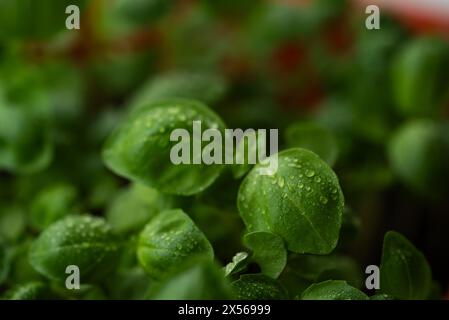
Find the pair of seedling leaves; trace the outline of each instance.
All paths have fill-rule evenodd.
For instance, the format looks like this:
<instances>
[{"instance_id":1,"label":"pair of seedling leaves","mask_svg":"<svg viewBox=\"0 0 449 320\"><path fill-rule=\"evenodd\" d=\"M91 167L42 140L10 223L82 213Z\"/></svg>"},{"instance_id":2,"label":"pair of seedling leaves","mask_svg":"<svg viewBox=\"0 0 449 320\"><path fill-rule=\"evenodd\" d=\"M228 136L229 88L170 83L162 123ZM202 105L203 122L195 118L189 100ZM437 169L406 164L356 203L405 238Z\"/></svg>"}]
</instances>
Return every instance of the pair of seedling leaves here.
<instances>
[{"instance_id":1,"label":"pair of seedling leaves","mask_svg":"<svg viewBox=\"0 0 449 320\"><path fill-rule=\"evenodd\" d=\"M281 299L291 297L276 280L283 271L287 263L288 251L305 256L309 254L326 255L334 249L338 241L344 205L343 195L336 176L330 167L314 153L304 149L294 148L279 152L278 171L272 175L260 175L260 163L247 174L240 187L237 202L239 210L248 231L243 240L250 254L243 252L236 255L231 263L221 270L213 263L213 248L205 236L186 213L179 209L164 210L151 218L138 237L136 252L139 263L154 283L148 297L156 299L206 299L238 297L244 299ZM104 150L104 161L113 171L135 182L149 185L167 193L188 195L197 193L208 187L220 173L224 166L174 166L169 161L170 144L168 135L173 128L191 129L192 120L201 120L205 126L223 129L224 125L218 116L201 103L188 100L173 100L155 103L132 112L128 119L113 133ZM66 278L65 267L73 264L79 266L82 282L95 282L111 270L119 257L122 244L108 224L101 219L88 216L77 216L61 220L46 228L30 249L30 263L38 272L53 280L62 281ZM430 289L431 277L429 266L421 253L401 235L390 231L385 238L381 267L381 291L395 298L411 299L426 298ZM306 299L368 299L365 294L341 280L331 280L311 285L299 297ZM245 274L230 284L229 280L244 271L249 262L258 263L261 274Z\"/></svg>"}]
</instances>

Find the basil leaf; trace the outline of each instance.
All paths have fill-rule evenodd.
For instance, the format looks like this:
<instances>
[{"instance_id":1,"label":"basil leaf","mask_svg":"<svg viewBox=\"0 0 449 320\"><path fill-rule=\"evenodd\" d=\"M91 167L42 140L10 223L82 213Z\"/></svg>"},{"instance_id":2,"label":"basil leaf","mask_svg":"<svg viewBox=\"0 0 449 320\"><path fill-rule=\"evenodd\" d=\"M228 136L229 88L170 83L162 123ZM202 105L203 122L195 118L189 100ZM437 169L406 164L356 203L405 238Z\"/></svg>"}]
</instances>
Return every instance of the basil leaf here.
<instances>
[{"instance_id":1,"label":"basil leaf","mask_svg":"<svg viewBox=\"0 0 449 320\"><path fill-rule=\"evenodd\" d=\"M0 207L0 239L3 238L8 241L14 242L20 238L23 234L25 230L26 224L26 218L25 211L23 208L16 206L9 206L5 207Z\"/></svg>"},{"instance_id":2,"label":"basil leaf","mask_svg":"<svg viewBox=\"0 0 449 320\"><path fill-rule=\"evenodd\" d=\"M31 247L29 253L29 260L34 269L43 275L51 279L59 280L63 280L68 276L65 272L67 266L71 265L75 265L79 267L81 282L85 282L107 274L115 265L119 251L119 245L110 228L103 219L86 216L79 216L75 217L69 217L55 223L46 229L35 241Z\"/></svg>"},{"instance_id":3,"label":"basil leaf","mask_svg":"<svg viewBox=\"0 0 449 320\"><path fill-rule=\"evenodd\" d=\"M348 285L346 281L336 280L330 280L314 284L313 284L304 291L301 296L301 300L368 300L368 296L362 292L352 286Z\"/></svg>"},{"instance_id":4,"label":"basil leaf","mask_svg":"<svg viewBox=\"0 0 449 320\"><path fill-rule=\"evenodd\" d=\"M140 234L138 242L137 255L140 264L151 278L158 279L162 278L175 269L187 258L198 255L203 255L213 260L213 250L211 245L203 233L197 227L187 214L179 209L164 211L151 220Z\"/></svg>"},{"instance_id":5,"label":"basil leaf","mask_svg":"<svg viewBox=\"0 0 449 320\"><path fill-rule=\"evenodd\" d=\"M197 258L192 259L183 264L181 268L175 273L166 278L163 282L154 285L150 291L149 298L156 300L217 300L232 299L233 295L230 284L227 281L222 270L206 257L205 259Z\"/></svg>"},{"instance_id":6,"label":"basil leaf","mask_svg":"<svg viewBox=\"0 0 449 320\"><path fill-rule=\"evenodd\" d=\"M392 168L396 173L406 184L419 193L430 198L440 198L447 194L445 187L449 178L449 169L447 165L449 161L449 131L447 125L442 123L433 122L429 120L416 120L403 125L394 135L389 145L389 156Z\"/></svg>"},{"instance_id":7,"label":"basil leaf","mask_svg":"<svg viewBox=\"0 0 449 320\"><path fill-rule=\"evenodd\" d=\"M230 276L234 274L238 273L242 271L246 268L249 261L250 256L245 252L239 252L232 258L232 262L228 263L224 268L225 276Z\"/></svg>"},{"instance_id":8,"label":"basil leaf","mask_svg":"<svg viewBox=\"0 0 449 320\"><path fill-rule=\"evenodd\" d=\"M131 105L134 110L145 106L150 102L156 102L165 99L180 98L197 100L202 102L207 105L213 105L222 99L226 92L227 85L224 79L217 75L208 73L190 72L172 72L159 75L142 86L132 100Z\"/></svg>"},{"instance_id":9,"label":"basil leaf","mask_svg":"<svg viewBox=\"0 0 449 320\"><path fill-rule=\"evenodd\" d=\"M395 231L390 231L385 234L384 240L382 256L380 268L380 291L384 293L400 299L426 299L431 289L432 282L431 269L424 255L411 244L405 237Z\"/></svg>"},{"instance_id":10,"label":"basil leaf","mask_svg":"<svg viewBox=\"0 0 449 320\"><path fill-rule=\"evenodd\" d=\"M275 279L281 274L287 263L287 253L282 238L274 234L267 232L255 232L244 235L244 245L253 252L252 260L256 261L260 267L263 274L267 275Z\"/></svg>"},{"instance_id":11,"label":"basil leaf","mask_svg":"<svg viewBox=\"0 0 449 320\"><path fill-rule=\"evenodd\" d=\"M290 254L287 265L278 280L289 290L291 296L298 296L308 287L313 283L320 282L327 280L345 280L353 287L360 288L363 282L360 266L352 259L346 256L336 255L335 254L323 256L319 255L304 255Z\"/></svg>"},{"instance_id":12,"label":"basil leaf","mask_svg":"<svg viewBox=\"0 0 449 320\"><path fill-rule=\"evenodd\" d=\"M222 165L188 164L175 165L170 160L171 147L180 142L170 142L170 136L173 129L186 129L193 139L193 121L201 121L203 130L211 128L216 128L224 134L224 124L218 116L201 103L187 100L172 100L170 101L153 103L146 106L133 113L109 138L103 150L103 158L107 166L114 172L135 182L139 182L155 188L165 193L183 195L191 195L202 191L215 181L223 167Z\"/></svg>"},{"instance_id":13,"label":"basil leaf","mask_svg":"<svg viewBox=\"0 0 449 320\"><path fill-rule=\"evenodd\" d=\"M42 96L38 94L33 98L32 102L27 101L23 102L7 101L3 101L0 91L0 168L8 170L15 173L28 174L34 173L42 170L48 166L52 158L53 152L53 146L50 140L50 131L48 110ZM16 103L21 103L25 105L16 105Z\"/></svg>"},{"instance_id":14,"label":"basil leaf","mask_svg":"<svg viewBox=\"0 0 449 320\"><path fill-rule=\"evenodd\" d=\"M397 107L402 114L408 116L420 116L437 115L448 100L448 90L446 84L449 78L445 71L449 66L449 45L441 39L424 37L416 39L408 43L399 53L393 64L393 92Z\"/></svg>"},{"instance_id":15,"label":"basil leaf","mask_svg":"<svg viewBox=\"0 0 449 320\"><path fill-rule=\"evenodd\" d=\"M249 274L245 275L242 275L239 280L233 281L232 286L236 294L238 299L247 300L280 300L288 298L287 291L283 288L281 284L275 280L267 276L260 274Z\"/></svg>"},{"instance_id":16,"label":"basil leaf","mask_svg":"<svg viewBox=\"0 0 449 320\"><path fill-rule=\"evenodd\" d=\"M106 219L116 233L127 233L135 231L140 231L150 219L157 215L161 211L168 208L172 203L171 199L168 196L161 194L157 191L140 184L134 184L122 190L112 201L106 213Z\"/></svg>"},{"instance_id":17,"label":"basil leaf","mask_svg":"<svg viewBox=\"0 0 449 320\"><path fill-rule=\"evenodd\" d=\"M329 254L335 247L338 240L344 206L343 195L336 175L328 165L315 154L305 149L294 148L278 153L278 171L272 175L262 175L259 171L260 165L256 165L243 181L238 194L238 208L247 228L250 232L257 231L264 231L273 233L282 237L290 251L302 253Z\"/></svg>"},{"instance_id":18,"label":"basil leaf","mask_svg":"<svg viewBox=\"0 0 449 320\"><path fill-rule=\"evenodd\" d=\"M338 156L338 145L335 137L330 130L318 124L314 123L300 122L292 125L287 128L285 135L286 142L289 147L298 147L310 150L319 156L330 166L334 165Z\"/></svg>"},{"instance_id":19,"label":"basil leaf","mask_svg":"<svg viewBox=\"0 0 449 320\"><path fill-rule=\"evenodd\" d=\"M45 228L66 215L67 215L76 211L75 207L77 195L77 190L72 185L62 184L51 186L41 191L33 200L30 210L31 216L31 224L38 229L41 230Z\"/></svg>"}]
</instances>

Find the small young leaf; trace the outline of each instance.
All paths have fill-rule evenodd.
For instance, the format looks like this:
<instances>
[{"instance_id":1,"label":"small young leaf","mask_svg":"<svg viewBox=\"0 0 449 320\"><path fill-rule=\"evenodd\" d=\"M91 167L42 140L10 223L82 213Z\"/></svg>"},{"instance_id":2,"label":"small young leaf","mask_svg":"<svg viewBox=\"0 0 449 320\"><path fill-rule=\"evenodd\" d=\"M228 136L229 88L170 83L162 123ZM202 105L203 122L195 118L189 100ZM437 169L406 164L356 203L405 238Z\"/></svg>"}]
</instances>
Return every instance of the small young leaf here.
<instances>
[{"instance_id":1,"label":"small young leaf","mask_svg":"<svg viewBox=\"0 0 449 320\"><path fill-rule=\"evenodd\" d=\"M209 257L203 258L194 258L189 260L180 266L179 270L175 273L166 278L166 280L152 287L148 298L156 300L219 300L232 299L233 295L230 284L227 281L222 270L211 261Z\"/></svg>"},{"instance_id":2,"label":"small young leaf","mask_svg":"<svg viewBox=\"0 0 449 320\"><path fill-rule=\"evenodd\" d=\"M172 201L168 196L161 194L156 190L152 189L140 184L134 184L122 191L112 200L106 213L106 219L116 233L127 233L141 230L149 220L161 211L170 207Z\"/></svg>"},{"instance_id":3,"label":"small young leaf","mask_svg":"<svg viewBox=\"0 0 449 320\"><path fill-rule=\"evenodd\" d=\"M134 97L131 102L132 109L138 109L144 106L150 102L155 102L164 99L180 98L197 100L207 105L213 105L223 97L226 91L226 81L217 75L204 73L172 72L158 76L142 86Z\"/></svg>"},{"instance_id":4,"label":"small young leaf","mask_svg":"<svg viewBox=\"0 0 449 320\"><path fill-rule=\"evenodd\" d=\"M445 187L449 178L449 168L447 164L449 161L449 132L447 124L434 122L427 120L416 120L405 124L394 135L389 145L389 155L392 168L400 178L408 185L421 194L431 198L440 198L447 195L447 188Z\"/></svg>"},{"instance_id":5,"label":"small young leaf","mask_svg":"<svg viewBox=\"0 0 449 320\"><path fill-rule=\"evenodd\" d=\"M137 250L137 256L141 265L150 277L156 279L161 279L178 267L187 258L198 255L203 255L213 260L213 250L211 245L203 233L197 227L187 214L179 209L162 211L147 224L142 232L140 233Z\"/></svg>"},{"instance_id":6,"label":"small young leaf","mask_svg":"<svg viewBox=\"0 0 449 320\"><path fill-rule=\"evenodd\" d=\"M244 243L253 253L252 260L256 261L260 267L263 274L267 275L275 279L279 276L285 267L287 262L287 253L282 238L274 234L267 232L252 232L244 236Z\"/></svg>"},{"instance_id":7,"label":"small young leaf","mask_svg":"<svg viewBox=\"0 0 449 320\"><path fill-rule=\"evenodd\" d=\"M380 291L384 293L400 299L426 299L430 291L432 283L431 269L424 255L411 244L405 237L395 231L390 231L385 234L380 270Z\"/></svg>"},{"instance_id":8,"label":"small young leaf","mask_svg":"<svg viewBox=\"0 0 449 320\"><path fill-rule=\"evenodd\" d=\"M0 168L8 170L15 173L28 174L34 173L44 169L49 165L53 154L53 146L50 139L49 116L46 103L40 101L44 98L37 98L32 102L37 106L22 105L18 106L10 102L3 101L0 91ZM23 102L24 105L30 102Z\"/></svg>"},{"instance_id":9,"label":"small young leaf","mask_svg":"<svg viewBox=\"0 0 449 320\"><path fill-rule=\"evenodd\" d=\"M38 272L51 279L59 280L63 280L68 276L65 272L68 265L76 265L80 271L80 278L84 283L92 278L103 276L115 266L119 251L119 245L110 228L102 219L89 216L76 216L68 217L55 223L46 229L35 241L31 247L29 253L29 259L30 263Z\"/></svg>"},{"instance_id":10,"label":"small young leaf","mask_svg":"<svg viewBox=\"0 0 449 320\"><path fill-rule=\"evenodd\" d=\"M402 114L406 116L426 116L438 114L448 99L448 90L446 84L449 78L446 71L449 66L449 45L441 39L435 38L427 38L423 37L410 41L402 51L400 51L393 65L393 93L397 107Z\"/></svg>"},{"instance_id":11,"label":"small young leaf","mask_svg":"<svg viewBox=\"0 0 449 320\"><path fill-rule=\"evenodd\" d=\"M242 271L246 268L249 261L249 257L248 253L244 252L239 252L232 258L232 262L228 263L224 268L225 276L229 276L237 273Z\"/></svg>"},{"instance_id":12,"label":"small young leaf","mask_svg":"<svg viewBox=\"0 0 449 320\"><path fill-rule=\"evenodd\" d=\"M260 165L256 165L243 181L238 194L238 208L247 228L250 232L259 231L267 231L280 236L285 242L287 248L291 251L299 253L329 254L335 247L338 240L344 206L343 195L337 177L330 167L314 153L304 149L294 148L278 153L278 171L272 175L262 175L259 169Z\"/></svg>"},{"instance_id":13,"label":"small young leaf","mask_svg":"<svg viewBox=\"0 0 449 320\"><path fill-rule=\"evenodd\" d=\"M310 123L302 122L300 123L296 123L287 128L285 136L288 147L300 147L312 151L322 158L329 166L333 166L338 156L338 148L337 141L334 135L327 129L325 127L315 123Z\"/></svg>"},{"instance_id":14,"label":"small young leaf","mask_svg":"<svg viewBox=\"0 0 449 320\"><path fill-rule=\"evenodd\" d=\"M176 144L185 142L170 141L171 132L176 129L185 129L189 134L190 140L189 150L194 143L205 145L208 143L193 140L197 138L193 136L193 121L201 121L202 131L212 128L219 129L224 137L224 124L218 116L200 102L185 100L173 100L169 101L152 103L141 108L130 116L109 138L103 150L103 158L108 167L114 172L135 182L139 182L155 188L165 193L181 195L191 195L202 191L215 181L223 167L222 165L188 164L173 164L170 157L171 149ZM197 154L193 157L202 156Z\"/></svg>"},{"instance_id":15,"label":"small young leaf","mask_svg":"<svg viewBox=\"0 0 449 320\"><path fill-rule=\"evenodd\" d=\"M301 300L367 300L369 297L362 292L352 286L348 285L346 281L336 280L329 280L323 282L317 283L312 285L303 292L301 296Z\"/></svg>"},{"instance_id":16,"label":"small young leaf","mask_svg":"<svg viewBox=\"0 0 449 320\"><path fill-rule=\"evenodd\" d=\"M47 227L61 218L75 211L75 201L77 197L77 191L73 186L65 184L58 184L47 188L41 191L32 202L30 210L31 216L31 222L33 226L41 230Z\"/></svg>"},{"instance_id":17,"label":"small young leaf","mask_svg":"<svg viewBox=\"0 0 449 320\"><path fill-rule=\"evenodd\" d=\"M25 231L26 223L26 218L24 209L20 207L16 206L8 206L6 207L0 207L0 239L2 238L8 241L15 241L19 239Z\"/></svg>"},{"instance_id":18,"label":"small young leaf","mask_svg":"<svg viewBox=\"0 0 449 320\"><path fill-rule=\"evenodd\" d=\"M232 286L236 294L238 299L247 300L280 300L288 298L287 291L283 288L281 284L275 280L267 276L260 274L249 274L245 275L242 275L239 280L233 281Z\"/></svg>"}]
</instances>

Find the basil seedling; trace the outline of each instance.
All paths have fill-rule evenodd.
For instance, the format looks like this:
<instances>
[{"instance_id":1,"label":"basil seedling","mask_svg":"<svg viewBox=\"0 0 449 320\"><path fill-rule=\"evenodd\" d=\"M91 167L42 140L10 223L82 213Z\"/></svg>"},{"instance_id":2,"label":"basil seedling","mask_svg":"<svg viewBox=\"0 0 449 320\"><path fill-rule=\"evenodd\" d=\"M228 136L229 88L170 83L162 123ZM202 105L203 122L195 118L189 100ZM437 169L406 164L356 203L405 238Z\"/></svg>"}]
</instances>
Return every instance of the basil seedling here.
<instances>
[{"instance_id":1,"label":"basil seedling","mask_svg":"<svg viewBox=\"0 0 449 320\"><path fill-rule=\"evenodd\" d=\"M115 266L117 262L119 250L119 245L109 226L105 223L103 219L86 216L79 216L75 217L69 217L55 223L43 231L30 248L29 255L30 264L41 274L51 279L58 280L64 280L67 276L65 272L67 266L72 265L76 265L80 271L80 277L83 282L106 275Z\"/></svg>"},{"instance_id":2,"label":"basil seedling","mask_svg":"<svg viewBox=\"0 0 449 320\"><path fill-rule=\"evenodd\" d=\"M380 288L381 292L400 299L426 299L430 292L432 281L432 277L430 267L424 255L418 250L402 235L394 231L386 232L384 240L380 271Z\"/></svg>"},{"instance_id":3,"label":"basil seedling","mask_svg":"<svg viewBox=\"0 0 449 320\"><path fill-rule=\"evenodd\" d=\"M175 165L170 160L170 152L176 142L170 141L171 132L176 129L186 129L194 140L192 125L193 121L201 121L203 131L212 128L224 131L224 125L221 119L207 107L199 102L187 100L171 100L169 101L151 103L131 114L109 138L103 150L103 158L108 167L114 172L135 182L146 184L166 193L181 195L191 195L202 191L215 181L222 169L223 165L209 165L201 164L195 165L181 164ZM200 140L194 143L202 143Z\"/></svg>"},{"instance_id":4,"label":"basil seedling","mask_svg":"<svg viewBox=\"0 0 449 320\"><path fill-rule=\"evenodd\" d=\"M182 263L186 259L196 255L203 255L213 260L213 250L211 245L205 236L196 226L189 216L179 209L175 209L161 212L146 225L144 229L140 234L137 249L137 256L141 265L150 277L156 279L161 279Z\"/></svg>"},{"instance_id":5,"label":"basil seedling","mask_svg":"<svg viewBox=\"0 0 449 320\"><path fill-rule=\"evenodd\" d=\"M313 284L303 292L301 296L301 300L368 300L368 296L362 292L346 283L345 281L337 280L329 280L319 283Z\"/></svg>"},{"instance_id":6,"label":"basil seedling","mask_svg":"<svg viewBox=\"0 0 449 320\"><path fill-rule=\"evenodd\" d=\"M249 300L281 300L289 298L287 292L282 286L282 285L272 278L265 275L259 274L247 274L241 276L239 280L234 281L232 284L233 289L235 292L238 299Z\"/></svg>"},{"instance_id":7,"label":"basil seedling","mask_svg":"<svg viewBox=\"0 0 449 320\"><path fill-rule=\"evenodd\" d=\"M290 251L301 253L328 254L334 249L338 241L344 205L343 195L337 177L330 167L314 153L304 149L295 148L280 152L278 156L278 171L272 175L262 175L258 172L260 165L256 165L243 181L238 194L238 208L249 232L260 231L270 232L281 237Z\"/></svg>"}]
</instances>

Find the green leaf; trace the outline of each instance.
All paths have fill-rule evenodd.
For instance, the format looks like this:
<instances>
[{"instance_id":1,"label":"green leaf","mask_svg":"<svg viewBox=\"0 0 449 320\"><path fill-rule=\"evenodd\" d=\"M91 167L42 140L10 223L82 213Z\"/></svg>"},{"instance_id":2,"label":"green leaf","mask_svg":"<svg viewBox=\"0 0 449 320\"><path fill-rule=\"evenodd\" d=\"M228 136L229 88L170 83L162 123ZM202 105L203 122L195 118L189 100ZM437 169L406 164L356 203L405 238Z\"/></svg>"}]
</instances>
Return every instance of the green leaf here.
<instances>
[{"instance_id":1,"label":"green leaf","mask_svg":"<svg viewBox=\"0 0 449 320\"><path fill-rule=\"evenodd\" d=\"M263 274L267 275L275 279L281 274L287 263L287 253L282 238L274 234L267 232L252 232L244 236L244 245L253 252L252 260L256 261L260 267Z\"/></svg>"},{"instance_id":2,"label":"green leaf","mask_svg":"<svg viewBox=\"0 0 449 320\"><path fill-rule=\"evenodd\" d=\"M238 273L244 270L247 266L250 257L248 253L244 252L239 252L233 257L231 262L227 264L224 268L225 276L230 276L234 274Z\"/></svg>"},{"instance_id":3,"label":"green leaf","mask_svg":"<svg viewBox=\"0 0 449 320\"><path fill-rule=\"evenodd\" d=\"M47 167L52 159L53 151L53 147L50 138L49 115L49 111L47 103L40 92L33 93L33 96L26 101L15 101L5 100L0 89L0 168L8 170L15 173L28 174L37 172Z\"/></svg>"},{"instance_id":4,"label":"green leaf","mask_svg":"<svg viewBox=\"0 0 449 320\"><path fill-rule=\"evenodd\" d=\"M181 266L177 272L169 276L162 282L153 286L149 295L149 299L160 300L219 300L232 299L233 295L230 284L227 281L222 270L206 257L205 259L197 258L189 260Z\"/></svg>"},{"instance_id":5,"label":"green leaf","mask_svg":"<svg viewBox=\"0 0 449 320\"><path fill-rule=\"evenodd\" d=\"M303 255L291 254L288 259L288 263L280 277L279 280L290 292L290 296L294 297L299 295L308 287L313 283L320 282L327 280L342 280L346 281L352 286L356 288L360 288L363 282L360 266L350 257L332 254L323 256L319 255Z\"/></svg>"},{"instance_id":6,"label":"green leaf","mask_svg":"<svg viewBox=\"0 0 449 320\"><path fill-rule=\"evenodd\" d=\"M368 300L368 296L367 296L362 292L352 286L348 285L346 281L336 280L329 280L319 283L313 284L302 293L301 298L303 300Z\"/></svg>"},{"instance_id":7,"label":"green leaf","mask_svg":"<svg viewBox=\"0 0 449 320\"><path fill-rule=\"evenodd\" d=\"M393 137L389 145L389 156L392 168L395 172L406 184L419 193L430 198L440 198L447 195L446 186L449 179L449 168L447 164L449 161L449 130L447 124L435 122L428 120L414 120L399 128Z\"/></svg>"},{"instance_id":8,"label":"green leaf","mask_svg":"<svg viewBox=\"0 0 449 320\"><path fill-rule=\"evenodd\" d=\"M76 209L75 208L77 196L77 191L74 186L66 184L57 184L44 189L36 196L31 205L30 211L31 215L31 222L33 226L40 230L42 230L63 217L72 213L75 213Z\"/></svg>"},{"instance_id":9,"label":"green leaf","mask_svg":"<svg viewBox=\"0 0 449 320\"><path fill-rule=\"evenodd\" d=\"M243 181L238 194L238 208L247 228L250 232L259 231L270 232L279 236L285 241L287 248L291 251L299 253L329 254L335 247L338 240L344 206L344 199L337 177L330 167L314 153L304 149L294 148L278 153L278 171L272 175L262 175L259 169L261 165L256 165Z\"/></svg>"},{"instance_id":10,"label":"green leaf","mask_svg":"<svg viewBox=\"0 0 449 320\"><path fill-rule=\"evenodd\" d=\"M21 285L17 286L6 293L5 297L11 300L37 300L46 299L50 298L49 288L44 284L40 282L31 282Z\"/></svg>"},{"instance_id":11,"label":"green leaf","mask_svg":"<svg viewBox=\"0 0 449 320\"><path fill-rule=\"evenodd\" d=\"M19 239L23 234L25 230L26 224L26 218L24 209L20 207L16 206L8 206L6 207L0 207L0 239L2 238L8 241L12 241L13 242Z\"/></svg>"},{"instance_id":12,"label":"green leaf","mask_svg":"<svg viewBox=\"0 0 449 320\"><path fill-rule=\"evenodd\" d=\"M203 131L211 128L215 128L221 131L223 137L224 125L218 116L201 103L187 100L172 100L163 102L152 103L131 114L109 138L103 150L103 158L108 167L116 173L133 181L142 183L166 193L182 195L191 195L202 191L215 181L223 167L222 165L188 164L182 164L176 165L172 163L170 158L171 148L180 142L174 142L170 141L171 132L176 129L186 129L190 135L190 148L193 143L193 121L201 121ZM202 156L196 153L195 157ZM202 141L196 141L199 145ZM203 146L207 144L203 142Z\"/></svg>"},{"instance_id":13,"label":"green leaf","mask_svg":"<svg viewBox=\"0 0 449 320\"><path fill-rule=\"evenodd\" d=\"M102 219L89 216L78 216L74 217L68 217L55 223L46 229L35 241L31 247L29 253L29 259L30 263L38 272L51 279L59 280L63 280L68 276L65 272L67 266L72 265L76 265L80 270L80 274L81 282L85 283L92 279L106 275L115 265L118 258L119 248L119 244L113 234L110 227Z\"/></svg>"},{"instance_id":14,"label":"green leaf","mask_svg":"<svg viewBox=\"0 0 449 320\"><path fill-rule=\"evenodd\" d=\"M139 236L137 251L137 256L140 264L151 278L160 279L164 277L178 267L185 260L193 256L203 255L213 260L213 250L211 245L203 233L197 227L187 214L179 209L163 211L149 222Z\"/></svg>"},{"instance_id":15,"label":"green leaf","mask_svg":"<svg viewBox=\"0 0 449 320\"><path fill-rule=\"evenodd\" d=\"M400 299L426 299L431 289L432 281L431 269L424 255L411 244L405 237L395 231L390 231L385 234L380 270L380 291L384 293Z\"/></svg>"},{"instance_id":16,"label":"green leaf","mask_svg":"<svg viewBox=\"0 0 449 320\"><path fill-rule=\"evenodd\" d=\"M449 45L441 39L435 38L419 38L409 42L399 53L394 61L393 68L393 93L399 111L406 116L420 116L437 115L448 100L448 89L446 84L449 78L446 71L449 66Z\"/></svg>"},{"instance_id":17,"label":"green leaf","mask_svg":"<svg viewBox=\"0 0 449 320\"><path fill-rule=\"evenodd\" d=\"M197 100L202 102L207 105L213 105L223 98L224 94L226 93L227 85L224 79L217 75L208 73L190 72L171 72L165 74L159 75L142 86L132 100L131 105L133 109L138 109L152 102L156 102L165 99L180 98Z\"/></svg>"},{"instance_id":18,"label":"green leaf","mask_svg":"<svg viewBox=\"0 0 449 320\"><path fill-rule=\"evenodd\" d=\"M297 147L307 149L315 153L330 166L333 166L337 159L338 155L338 145L335 137L330 130L316 123L300 122L292 125L287 128L285 135L286 142L288 147Z\"/></svg>"},{"instance_id":19,"label":"green leaf","mask_svg":"<svg viewBox=\"0 0 449 320\"><path fill-rule=\"evenodd\" d=\"M133 184L120 192L111 202L106 213L106 217L107 221L116 233L127 233L141 230L149 220L155 216L161 211L170 207L172 203L172 199L164 194L160 194L157 190L152 189L140 184Z\"/></svg>"},{"instance_id":20,"label":"green leaf","mask_svg":"<svg viewBox=\"0 0 449 320\"><path fill-rule=\"evenodd\" d=\"M238 299L247 300L280 300L288 298L287 291L283 288L281 284L275 280L265 275L259 274L249 274L245 275L242 275L239 280L233 281L232 286L236 294Z\"/></svg>"}]
</instances>

